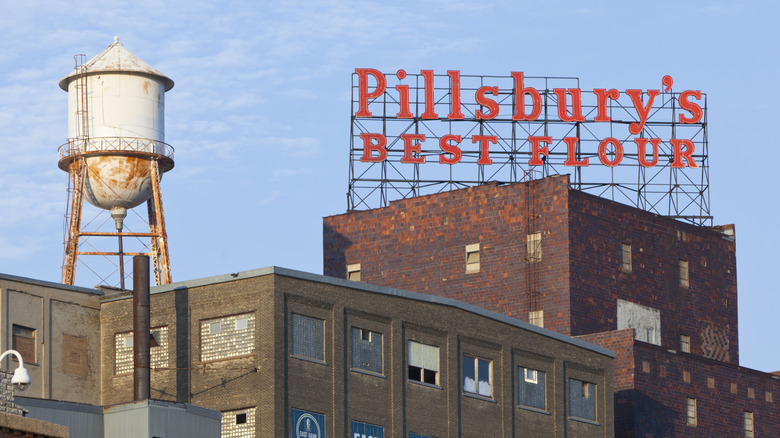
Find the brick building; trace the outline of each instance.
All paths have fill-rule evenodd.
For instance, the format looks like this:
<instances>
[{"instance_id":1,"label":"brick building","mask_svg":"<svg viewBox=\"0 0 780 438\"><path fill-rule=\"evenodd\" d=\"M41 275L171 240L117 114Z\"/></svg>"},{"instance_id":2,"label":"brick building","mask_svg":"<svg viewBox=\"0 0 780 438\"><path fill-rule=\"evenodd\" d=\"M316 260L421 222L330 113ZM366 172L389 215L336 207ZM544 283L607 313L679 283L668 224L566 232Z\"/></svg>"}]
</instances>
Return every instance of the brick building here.
<instances>
[{"instance_id":1,"label":"brick building","mask_svg":"<svg viewBox=\"0 0 780 438\"><path fill-rule=\"evenodd\" d=\"M318 437L339 437L356 433L377 437L509 436L558 436L613 437L612 364L614 354L609 350L457 301L278 268L269 268L151 288L151 327L160 342L152 350L152 398L192 403L223 412L223 437L242 436L276 437L297 435L307 418L313 431L320 430ZM132 326L132 301L127 293L104 298L101 307L102 394L104 404L122 403L132 397L132 376L124 365L128 352L124 345Z\"/></svg>"},{"instance_id":2,"label":"brick building","mask_svg":"<svg viewBox=\"0 0 780 438\"><path fill-rule=\"evenodd\" d=\"M422 438L452 436L613 437L613 351L456 300L278 268L263 269L151 287L151 400L147 400L150 419L159 410L194 414L187 424L210 415L197 406L222 412L222 437L297 437L306 430L318 438L349 436ZM114 436L114 419L133 415L133 374L132 293L120 290L92 290L0 275L0 292L15 323L33 329L31 349L48 358L48 348L61 353L58 360L43 360L33 365L35 378L19 404L30 411L29 417L70 425L72 436ZM66 308L68 316L87 312L89 318L71 318L68 333L88 332L82 367L88 370L81 382L92 385L100 406L79 404L79 393L59 390L45 376L60 376L70 356L65 344L48 346L46 329L57 314L26 316L28 310L16 295L34 300L71 301L75 308ZM8 328L2 326L2 338L11 339ZM147 436L196 436L163 434L153 433ZM68 394L68 402L52 398Z\"/></svg>"},{"instance_id":3,"label":"brick building","mask_svg":"<svg viewBox=\"0 0 780 438\"><path fill-rule=\"evenodd\" d=\"M646 438L672 436L776 436L780 426L780 407L773 402L780 389L779 377L739 367L735 242L733 226L711 227L694 226L569 188L568 176L557 176L535 181L506 185L488 184L470 188L391 202L387 208L353 212L324 218L324 274L452 298L537 324L567 335L578 336L616 351L615 386L616 435Z\"/></svg>"}]
</instances>

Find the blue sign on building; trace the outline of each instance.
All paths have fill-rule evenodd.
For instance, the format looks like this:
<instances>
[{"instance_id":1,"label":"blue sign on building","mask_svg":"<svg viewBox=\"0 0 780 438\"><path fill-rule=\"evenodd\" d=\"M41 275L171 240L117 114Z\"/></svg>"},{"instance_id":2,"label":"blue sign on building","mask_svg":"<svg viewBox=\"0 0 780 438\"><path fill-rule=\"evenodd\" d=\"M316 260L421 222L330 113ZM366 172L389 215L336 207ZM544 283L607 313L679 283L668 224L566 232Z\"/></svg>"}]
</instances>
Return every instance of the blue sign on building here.
<instances>
[{"instance_id":1,"label":"blue sign on building","mask_svg":"<svg viewBox=\"0 0 780 438\"><path fill-rule=\"evenodd\" d=\"M351 438L383 438L383 427L359 422L353 420L351 424L352 432Z\"/></svg>"},{"instance_id":2,"label":"blue sign on building","mask_svg":"<svg viewBox=\"0 0 780 438\"><path fill-rule=\"evenodd\" d=\"M291 417L292 421L292 438L325 438L325 418L323 414L304 411L293 408Z\"/></svg>"}]
</instances>

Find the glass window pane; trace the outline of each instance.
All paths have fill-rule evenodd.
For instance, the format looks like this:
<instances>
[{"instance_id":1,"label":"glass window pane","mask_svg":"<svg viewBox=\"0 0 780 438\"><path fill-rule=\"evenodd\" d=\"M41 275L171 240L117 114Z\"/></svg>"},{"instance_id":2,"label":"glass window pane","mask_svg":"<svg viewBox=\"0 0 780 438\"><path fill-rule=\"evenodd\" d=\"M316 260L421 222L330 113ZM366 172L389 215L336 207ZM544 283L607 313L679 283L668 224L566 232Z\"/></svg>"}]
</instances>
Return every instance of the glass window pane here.
<instances>
[{"instance_id":1,"label":"glass window pane","mask_svg":"<svg viewBox=\"0 0 780 438\"><path fill-rule=\"evenodd\" d=\"M476 393L475 371L475 362L473 357L463 356L463 377L464 381L463 385L463 389L465 392Z\"/></svg>"},{"instance_id":2,"label":"glass window pane","mask_svg":"<svg viewBox=\"0 0 780 438\"><path fill-rule=\"evenodd\" d=\"M352 362L352 368L365 370L377 373L382 373L382 334L358 328L352 327L351 332Z\"/></svg>"},{"instance_id":3,"label":"glass window pane","mask_svg":"<svg viewBox=\"0 0 780 438\"><path fill-rule=\"evenodd\" d=\"M570 416L589 420L596 421L596 405L595 401L596 397L596 385L594 384L574 379L569 379L569 396Z\"/></svg>"},{"instance_id":4,"label":"glass window pane","mask_svg":"<svg viewBox=\"0 0 780 438\"><path fill-rule=\"evenodd\" d=\"M291 349L292 355L324 361L324 320L297 314L292 314Z\"/></svg>"},{"instance_id":5,"label":"glass window pane","mask_svg":"<svg viewBox=\"0 0 780 438\"><path fill-rule=\"evenodd\" d=\"M546 409L545 372L526 368L518 368L518 402L520 405L537 409Z\"/></svg>"},{"instance_id":6,"label":"glass window pane","mask_svg":"<svg viewBox=\"0 0 780 438\"><path fill-rule=\"evenodd\" d=\"M490 381L490 361L478 359L478 394L485 396L492 396Z\"/></svg>"}]
</instances>

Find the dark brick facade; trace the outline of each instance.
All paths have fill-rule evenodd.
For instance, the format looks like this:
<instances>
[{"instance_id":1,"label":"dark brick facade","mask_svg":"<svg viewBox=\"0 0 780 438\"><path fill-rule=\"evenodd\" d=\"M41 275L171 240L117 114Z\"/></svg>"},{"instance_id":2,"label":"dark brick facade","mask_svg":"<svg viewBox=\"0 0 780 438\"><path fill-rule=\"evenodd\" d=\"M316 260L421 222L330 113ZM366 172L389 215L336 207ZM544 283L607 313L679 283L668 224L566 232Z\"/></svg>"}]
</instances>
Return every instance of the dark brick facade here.
<instances>
[{"instance_id":1,"label":"dark brick facade","mask_svg":"<svg viewBox=\"0 0 780 438\"><path fill-rule=\"evenodd\" d=\"M275 268L153 288L151 298L151 327L168 326L171 366L152 370L152 398L184 401L224 412L256 406L256 437L291 436L291 409L323 414L327 437L348 436L352 420L383 427L385 437L407 437L410 432L431 436L613 437L612 354L608 350L469 305L439 298ZM103 404L126 402L132 398L132 376L112 373L115 358L114 335L131 329L132 302L129 296L116 296L102 301ZM205 362L200 360L202 321L233 314L249 313L255 313L255 349L250 355ZM290 319L293 314L316 318L324 322L324 360L303 359L292 355ZM382 373L370 373L352 369L350 331L352 326L383 334ZM439 348L439 382L435 385L421 384L408 379L408 344L410 340ZM527 367L547 372L546 409L536 411L517 406L517 367ZM578 379L596 384L596 422L582 421L568 417L567 378ZM463 392L462 362L464 353L491 362L491 396L484 397Z\"/></svg>"},{"instance_id":2,"label":"dark brick facade","mask_svg":"<svg viewBox=\"0 0 780 438\"><path fill-rule=\"evenodd\" d=\"M744 411L754 412L756 436L777 436L779 409L772 399L778 397L776 377L737 366L739 360L734 226L708 228L694 226L568 188L568 177L558 176L536 181L501 186L493 184L392 202L389 207L334 216L324 218L324 274L344 278L346 264L361 264L361 281L455 298L498 312L529 320L529 310L544 310L544 327L604 346L617 352L615 367L615 421L617 436L655 437L676 436L744 436ZM635 329L618 330L618 300L656 310L660 316L659 346L635 340ZM750 379L755 399L705 387L702 392L695 382L705 373L718 385ZM542 261L527 262L526 236L535 232L542 233ZM480 272L465 272L465 246L480 243ZM696 427L686 425L686 399L696 398L700 415ZM630 246L630 269L622 265L622 244ZM682 335L689 338L690 353L680 353ZM680 260L687 265L687 283L681 280ZM746 392L745 383L738 383L738 389Z\"/></svg>"}]
</instances>

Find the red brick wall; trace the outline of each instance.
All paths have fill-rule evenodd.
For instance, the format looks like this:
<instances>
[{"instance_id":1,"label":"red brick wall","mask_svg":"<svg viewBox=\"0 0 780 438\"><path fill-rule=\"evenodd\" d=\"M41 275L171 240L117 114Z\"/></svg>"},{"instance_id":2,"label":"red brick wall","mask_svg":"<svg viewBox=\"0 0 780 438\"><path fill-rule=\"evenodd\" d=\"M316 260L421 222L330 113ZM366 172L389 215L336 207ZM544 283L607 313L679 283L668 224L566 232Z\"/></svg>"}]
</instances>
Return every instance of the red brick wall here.
<instances>
[{"instance_id":1,"label":"red brick wall","mask_svg":"<svg viewBox=\"0 0 780 438\"><path fill-rule=\"evenodd\" d=\"M569 334L568 263L568 221L567 216L568 178L564 176L503 186L490 184L428 196L418 197L392 202L389 207L328 217L324 218L324 275L345 278L347 264L360 263L363 282L453 298L527 321L530 288L537 290L539 307L544 309L546 327L565 334ZM526 260L526 234L534 228L542 233L543 262L535 263L535 277L529 277L529 265ZM465 273L465 246L480 242L480 272Z\"/></svg>"},{"instance_id":2,"label":"red brick wall","mask_svg":"<svg viewBox=\"0 0 780 438\"><path fill-rule=\"evenodd\" d=\"M680 349L680 334L690 335L692 353L738 364L737 297L735 243L720 232L704 227L690 225L573 190L569 194L569 227L571 238L571 288L572 334L579 335L617 329L617 298L661 310L662 346L672 349ZM632 246L633 268L631 274L621 271L621 242ZM689 261L689 289L679 287L679 259Z\"/></svg>"},{"instance_id":3,"label":"red brick wall","mask_svg":"<svg viewBox=\"0 0 780 438\"><path fill-rule=\"evenodd\" d=\"M776 437L780 432L780 380L768 374L730 364L702 358L692 354L672 353L663 348L636 341L635 348L635 359L636 365L634 393L636 432L653 433L657 436L680 436L735 437L744 436L743 420L745 411L754 412L755 437ZM686 409L687 397L695 398L698 412L696 427L687 426Z\"/></svg>"}]
</instances>

